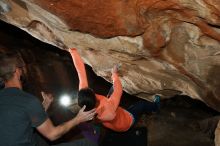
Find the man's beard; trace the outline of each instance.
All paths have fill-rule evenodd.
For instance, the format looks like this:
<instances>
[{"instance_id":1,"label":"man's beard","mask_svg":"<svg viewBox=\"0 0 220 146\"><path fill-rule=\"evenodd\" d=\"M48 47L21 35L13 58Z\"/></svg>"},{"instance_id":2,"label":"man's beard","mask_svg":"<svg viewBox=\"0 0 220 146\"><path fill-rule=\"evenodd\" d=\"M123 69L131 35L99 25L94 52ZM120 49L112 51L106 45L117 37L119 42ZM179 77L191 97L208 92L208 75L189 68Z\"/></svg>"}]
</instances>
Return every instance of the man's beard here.
<instances>
[{"instance_id":1,"label":"man's beard","mask_svg":"<svg viewBox=\"0 0 220 146\"><path fill-rule=\"evenodd\" d=\"M3 89L5 86L5 84L3 80L0 80L0 89Z\"/></svg>"},{"instance_id":2,"label":"man's beard","mask_svg":"<svg viewBox=\"0 0 220 146\"><path fill-rule=\"evenodd\" d=\"M23 71L22 70L22 74L20 76L20 81L23 89L24 89L28 88L27 79L27 78Z\"/></svg>"},{"instance_id":3,"label":"man's beard","mask_svg":"<svg viewBox=\"0 0 220 146\"><path fill-rule=\"evenodd\" d=\"M20 77L20 80L22 84L25 84L27 80L25 76L25 75L22 74Z\"/></svg>"}]
</instances>

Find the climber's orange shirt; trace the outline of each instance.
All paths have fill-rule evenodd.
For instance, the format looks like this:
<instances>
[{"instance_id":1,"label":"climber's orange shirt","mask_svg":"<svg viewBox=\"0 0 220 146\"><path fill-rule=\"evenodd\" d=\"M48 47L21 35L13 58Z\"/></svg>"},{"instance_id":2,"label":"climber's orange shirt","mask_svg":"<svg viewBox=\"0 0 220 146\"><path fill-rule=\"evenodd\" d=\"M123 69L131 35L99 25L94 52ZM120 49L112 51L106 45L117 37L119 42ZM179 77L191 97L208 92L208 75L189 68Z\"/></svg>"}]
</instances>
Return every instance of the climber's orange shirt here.
<instances>
[{"instance_id":1,"label":"climber's orange shirt","mask_svg":"<svg viewBox=\"0 0 220 146\"><path fill-rule=\"evenodd\" d=\"M96 109L97 114L97 118L102 122L104 126L109 128L115 131L127 131L130 127L132 125L133 119L129 112L119 106L120 101L122 94L122 86L118 76L116 72L112 74L113 85L114 91L108 99L107 97L100 95L96 94L97 104L98 102ZM74 64L78 74L79 80L79 90L83 88L87 88L88 86L88 82L84 64L81 58L76 49L72 48L74 49L70 49L70 53L72 57L73 61Z\"/></svg>"},{"instance_id":2,"label":"climber's orange shirt","mask_svg":"<svg viewBox=\"0 0 220 146\"><path fill-rule=\"evenodd\" d=\"M133 119L129 112L119 106L115 109L114 105L115 107L114 101L111 101L111 96L110 98L106 98L105 96L100 95L96 95L96 97L99 102L98 106L96 111L98 115L97 118L101 121L104 126L115 131L121 132L126 131L131 127L133 120Z\"/></svg>"}]
</instances>

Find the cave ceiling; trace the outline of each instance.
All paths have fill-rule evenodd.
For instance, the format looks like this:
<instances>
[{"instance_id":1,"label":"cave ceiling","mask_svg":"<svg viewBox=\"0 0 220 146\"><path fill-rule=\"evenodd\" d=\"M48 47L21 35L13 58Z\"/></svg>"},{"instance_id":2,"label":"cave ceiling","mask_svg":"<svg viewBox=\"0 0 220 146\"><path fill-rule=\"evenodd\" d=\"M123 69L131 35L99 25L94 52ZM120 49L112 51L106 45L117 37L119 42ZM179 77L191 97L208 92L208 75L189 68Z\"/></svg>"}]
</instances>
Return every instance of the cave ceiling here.
<instances>
[{"instance_id":1,"label":"cave ceiling","mask_svg":"<svg viewBox=\"0 0 220 146\"><path fill-rule=\"evenodd\" d=\"M138 97L151 100L151 95L157 93L162 94L163 99L171 97L177 94L187 95L195 99L201 100L214 109L220 111L220 25L220 0L115 0L109 0L107 1L99 0L0 0L0 19L17 27L27 32L42 41L53 45L64 50L73 47L77 48L86 64L90 65L96 74L109 81L111 76L110 71L114 64L120 65L120 75L124 90L129 93Z\"/></svg>"}]
</instances>

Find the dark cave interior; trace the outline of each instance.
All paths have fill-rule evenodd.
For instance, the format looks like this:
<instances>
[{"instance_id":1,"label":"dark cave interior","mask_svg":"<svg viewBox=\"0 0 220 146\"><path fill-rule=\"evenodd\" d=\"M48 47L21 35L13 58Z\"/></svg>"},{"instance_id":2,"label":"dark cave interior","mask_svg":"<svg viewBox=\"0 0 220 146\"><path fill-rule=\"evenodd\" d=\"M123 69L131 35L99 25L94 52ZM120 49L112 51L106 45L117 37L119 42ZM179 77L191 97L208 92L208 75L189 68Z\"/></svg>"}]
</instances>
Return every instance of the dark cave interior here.
<instances>
[{"instance_id":1,"label":"dark cave interior","mask_svg":"<svg viewBox=\"0 0 220 146\"><path fill-rule=\"evenodd\" d=\"M55 98L55 100L48 113L55 125L59 124L75 116L68 110L60 106L59 105L58 100L59 96L65 93L72 94L76 94L78 86L78 77L72 63L71 57L68 53L48 44L42 42L32 37L27 33L2 21L0 23L0 45L8 49L4 50L0 50L0 52L6 52L12 50L16 50L23 58L28 68L28 79L26 84L24 90L29 92L36 96L41 100L40 91L44 91L52 93ZM162 144L164 146L188 146L192 145L209 146L213 145L214 131L216 127L219 113L211 109L201 102L190 98L186 96L176 96L162 101L160 114L146 114L138 125L148 127L148 145L153 146L158 146ZM103 78L99 77L93 72L91 67L86 66L89 84L97 93L106 95L111 87L111 83L107 82ZM125 92L124 91L121 106L126 107L139 100L142 100ZM74 129L61 139L55 142L56 143L63 141L68 141L74 139L74 137L78 135L79 129Z\"/></svg>"}]
</instances>

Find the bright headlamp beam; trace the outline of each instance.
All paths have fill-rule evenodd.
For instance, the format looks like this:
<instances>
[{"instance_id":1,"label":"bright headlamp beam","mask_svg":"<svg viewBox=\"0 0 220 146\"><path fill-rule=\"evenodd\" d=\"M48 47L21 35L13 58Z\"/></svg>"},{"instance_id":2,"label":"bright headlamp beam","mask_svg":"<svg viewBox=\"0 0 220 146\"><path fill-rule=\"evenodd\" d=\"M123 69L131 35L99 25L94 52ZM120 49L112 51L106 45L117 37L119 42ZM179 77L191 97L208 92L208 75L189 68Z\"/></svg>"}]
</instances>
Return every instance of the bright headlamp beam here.
<instances>
[{"instance_id":1,"label":"bright headlamp beam","mask_svg":"<svg viewBox=\"0 0 220 146\"><path fill-rule=\"evenodd\" d=\"M70 96L66 95L62 95L64 96L61 96L60 101L59 99L60 104L66 107L70 105L71 104L71 100Z\"/></svg>"}]
</instances>

